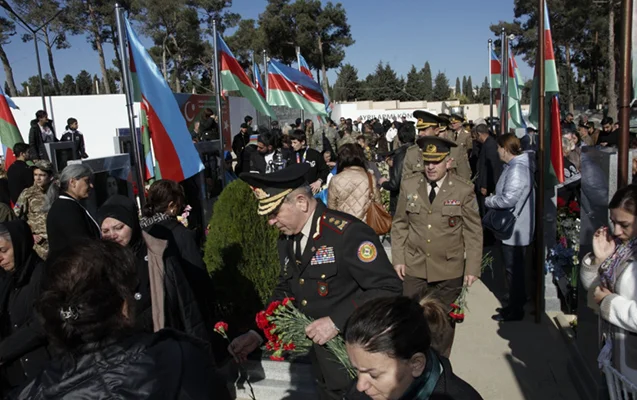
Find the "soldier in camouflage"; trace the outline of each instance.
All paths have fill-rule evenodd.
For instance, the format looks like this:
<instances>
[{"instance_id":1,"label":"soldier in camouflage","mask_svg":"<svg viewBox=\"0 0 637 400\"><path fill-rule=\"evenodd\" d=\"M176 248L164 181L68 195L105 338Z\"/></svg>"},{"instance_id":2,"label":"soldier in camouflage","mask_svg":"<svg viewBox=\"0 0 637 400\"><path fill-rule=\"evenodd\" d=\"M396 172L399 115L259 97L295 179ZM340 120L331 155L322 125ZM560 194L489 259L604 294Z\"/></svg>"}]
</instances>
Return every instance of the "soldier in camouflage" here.
<instances>
[{"instance_id":1,"label":"soldier in camouflage","mask_svg":"<svg viewBox=\"0 0 637 400\"><path fill-rule=\"evenodd\" d=\"M35 244L34 249L42 259L46 259L48 252L48 241L46 225L47 212L42 211L45 201L46 193L53 179L54 173L51 163L47 161L40 160L35 162L34 175L34 184L21 193L14 207L14 211L17 217L26 221L32 230Z\"/></svg>"}]
</instances>

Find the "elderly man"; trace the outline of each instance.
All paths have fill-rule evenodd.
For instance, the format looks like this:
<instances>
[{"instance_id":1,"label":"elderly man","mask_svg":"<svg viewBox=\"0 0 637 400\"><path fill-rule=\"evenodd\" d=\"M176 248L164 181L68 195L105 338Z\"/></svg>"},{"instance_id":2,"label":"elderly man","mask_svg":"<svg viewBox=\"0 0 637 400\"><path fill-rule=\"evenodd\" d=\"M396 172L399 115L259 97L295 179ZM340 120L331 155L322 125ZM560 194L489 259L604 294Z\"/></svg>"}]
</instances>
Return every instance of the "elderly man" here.
<instances>
[{"instance_id":1,"label":"elderly man","mask_svg":"<svg viewBox=\"0 0 637 400\"><path fill-rule=\"evenodd\" d=\"M348 374L324 345L342 331L348 318L357 306L370 299L376 297L401 295L402 287L375 232L366 224L350 215L329 209L315 199L305 177L310 167L306 164L295 164L283 170L269 174L241 174L240 178L251 186L259 202L258 214L267 216L269 224L277 227L283 235L279 241L278 248L281 265L280 279L271 300L280 300L286 297L294 297L295 306L315 321L306 327L306 335L314 341L311 357L320 399L341 399L353 382ZM252 330L234 340L229 347L230 352L242 359L260 345L261 337Z\"/></svg>"},{"instance_id":2,"label":"elderly man","mask_svg":"<svg viewBox=\"0 0 637 400\"><path fill-rule=\"evenodd\" d=\"M435 292L440 296L443 303L448 306L458 297L464 285L470 286L480 276L483 238L482 227L473 186L455 175L448 172L451 165L450 150L456 144L444 138L426 136L418 139L417 144L421 150L421 161L424 165L423 172L409 176L404 176L391 231L392 245L392 260L397 274L404 282L403 294L407 296L422 296L430 292ZM450 353L454 332L452 324L444 341L449 346L442 354L447 357Z\"/></svg>"}]
</instances>

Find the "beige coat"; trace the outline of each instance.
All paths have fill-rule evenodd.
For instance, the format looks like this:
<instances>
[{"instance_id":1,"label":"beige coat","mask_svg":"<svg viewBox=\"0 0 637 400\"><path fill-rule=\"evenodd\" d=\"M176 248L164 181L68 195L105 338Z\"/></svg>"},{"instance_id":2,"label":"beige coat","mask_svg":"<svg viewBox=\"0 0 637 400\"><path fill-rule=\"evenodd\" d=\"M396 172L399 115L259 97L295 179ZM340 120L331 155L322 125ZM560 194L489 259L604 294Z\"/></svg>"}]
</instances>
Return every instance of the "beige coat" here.
<instances>
[{"instance_id":1,"label":"beige coat","mask_svg":"<svg viewBox=\"0 0 637 400\"><path fill-rule=\"evenodd\" d=\"M369 182L368 177L368 172L364 169L360 167L348 167L330 179L328 190L328 208L347 213L365 222L366 222L366 213L371 203ZM374 200L380 203L380 193L377 187L373 174L371 174Z\"/></svg>"},{"instance_id":2,"label":"beige coat","mask_svg":"<svg viewBox=\"0 0 637 400\"><path fill-rule=\"evenodd\" d=\"M453 279L467 275L481 276L482 247L483 233L473 186L455 175L448 173L433 203L429 202L425 178L422 173L413 173L403 179L391 231L392 247L392 260L394 265L406 264L406 274L413 277L424 279L430 282L436 282Z\"/></svg>"}]
</instances>

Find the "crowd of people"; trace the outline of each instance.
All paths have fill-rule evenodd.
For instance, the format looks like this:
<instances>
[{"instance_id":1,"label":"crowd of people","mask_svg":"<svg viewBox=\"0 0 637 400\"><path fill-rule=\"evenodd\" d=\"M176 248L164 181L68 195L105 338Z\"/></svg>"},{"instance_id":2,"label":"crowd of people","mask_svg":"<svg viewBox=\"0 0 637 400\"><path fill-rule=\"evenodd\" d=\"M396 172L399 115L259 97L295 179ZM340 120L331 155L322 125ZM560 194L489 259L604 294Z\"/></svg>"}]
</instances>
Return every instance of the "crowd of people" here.
<instances>
[{"instance_id":1,"label":"crowd of people","mask_svg":"<svg viewBox=\"0 0 637 400\"><path fill-rule=\"evenodd\" d=\"M466 121L462 115L415 111L413 121L329 120L315 128L312 119L281 127L275 120L269 127L253 128L253 119L248 115L235 138L226 165L229 174L250 184L258 201L257 212L282 233L278 245L282 272L271 300L293 297L295 306L314 321L304 329L314 345L309 353L320 399L482 399L479 393L454 373L449 360L458 320L451 316L457 296L481 277L483 245L499 246L509 292L492 318L503 323L523 320L527 301L525 270L535 230L536 131L529 129L521 139L510 133L494 134L487 120ZM37 112L28 143L17 143L13 149L16 159L0 180L0 397L24 399L72 398L88 394L96 398L231 398L226 381L220 375L213 350L216 298L195 234L177 220L186 205L184 190L177 181L159 180L149 186L143 211L132 198L113 193L93 215L84 204L94 187L93 171L86 164L70 164L56 175L42 144L58 140L45 112ZM609 205L613 230L602 228L595 234L593 253L582 260L582 280L590 290L614 351L608 352L621 371L637 381L629 356L634 347L628 338L637 329L631 321L634 295L637 191L633 185L618 191ZM562 126L565 173L580 174L582 146L615 146L618 134L612 120L604 119L600 132L584 117L577 127L569 114ZM244 360L265 341L257 327L234 338L227 350L238 361ZM354 380L324 345L342 334L350 361L358 376ZM214 113L209 112L196 128L199 140L213 140L219 131ZM381 192L385 192L391 231L379 233L374 208L383 202ZM76 119L70 118L65 137L80 144L77 157L87 157ZM505 229L491 224L494 214L512 221ZM385 239L391 244L391 260L382 245Z\"/></svg>"}]
</instances>

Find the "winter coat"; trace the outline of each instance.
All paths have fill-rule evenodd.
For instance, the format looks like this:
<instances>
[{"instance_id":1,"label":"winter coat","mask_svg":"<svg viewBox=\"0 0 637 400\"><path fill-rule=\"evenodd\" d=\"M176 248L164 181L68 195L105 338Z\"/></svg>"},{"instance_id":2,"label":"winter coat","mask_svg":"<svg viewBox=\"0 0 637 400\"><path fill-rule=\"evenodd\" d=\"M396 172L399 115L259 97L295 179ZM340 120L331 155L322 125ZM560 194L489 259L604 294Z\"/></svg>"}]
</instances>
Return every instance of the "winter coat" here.
<instances>
[{"instance_id":1,"label":"winter coat","mask_svg":"<svg viewBox=\"0 0 637 400\"><path fill-rule=\"evenodd\" d=\"M46 222L47 232L49 243L49 254L50 256L70 245L77 239L99 239L101 236L101 231L99 226L95 220L81 204L63 192L53 203L48 213Z\"/></svg>"},{"instance_id":2,"label":"winter coat","mask_svg":"<svg viewBox=\"0 0 637 400\"><path fill-rule=\"evenodd\" d=\"M40 241L35 244L34 249L44 261L48 255L48 240L46 226L47 212L43 210L46 200L46 190L34 184L33 186L24 190L16 202L13 210L18 218L27 221L33 234L40 236Z\"/></svg>"},{"instance_id":3,"label":"winter coat","mask_svg":"<svg viewBox=\"0 0 637 400\"><path fill-rule=\"evenodd\" d=\"M210 358L199 342L194 339L175 331L166 329L153 334L138 334L100 348L94 345L89 347L78 355L67 354L52 362L38 377L8 398L18 400L79 399L180 399L203 400L213 399L226 400L231 398L224 380L219 377Z\"/></svg>"},{"instance_id":4,"label":"winter coat","mask_svg":"<svg viewBox=\"0 0 637 400\"><path fill-rule=\"evenodd\" d=\"M392 158L393 164L389 171L389 180L382 184L382 188L390 192L390 198L389 209L392 216L395 212L400 191L400 187L402 178L402 173L404 161L407 149L410 145L406 144L396 149Z\"/></svg>"},{"instance_id":5,"label":"winter coat","mask_svg":"<svg viewBox=\"0 0 637 400\"><path fill-rule=\"evenodd\" d=\"M497 141L491 136L489 136L482 145L479 155L477 169L478 174L477 183L476 181L478 189L486 188L488 194L492 194L501 175L503 164L499 157L497 150Z\"/></svg>"},{"instance_id":6,"label":"winter coat","mask_svg":"<svg viewBox=\"0 0 637 400\"><path fill-rule=\"evenodd\" d=\"M324 184L327 182L327 178L330 172L329 168L325 162L323 155L314 149L306 147L298 151L291 153L286 165L289 165L301 163L308 163L311 167L309 171L305 176L307 182L311 184L315 182L320 178Z\"/></svg>"},{"instance_id":7,"label":"winter coat","mask_svg":"<svg viewBox=\"0 0 637 400\"><path fill-rule=\"evenodd\" d=\"M50 161L44 145L46 143L43 139L41 129L38 124L38 120L32 120L30 124L31 127L29 133L29 158L37 160L37 159ZM52 134L51 138L46 142L58 142L53 126L52 122L53 121L49 120L46 125L51 129Z\"/></svg>"},{"instance_id":8,"label":"winter coat","mask_svg":"<svg viewBox=\"0 0 637 400\"><path fill-rule=\"evenodd\" d=\"M504 165L502 173L496 185L496 194L485 198L485 206L492 209L510 209L517 218L511 238L504 240L503 244L511 246L526 246L533 242L535 221L535 190L534 186L535 156L534 152L525 152L512 159L509 163ZM524 204L524 209L519 210Z\"/></svg>"},{"instance_id":9,"label":"winter coat","mask_svg":"<svg viewBox=\"0 0 637 400\"><path fill-rule=\"evenodd\" d=\"M616 276L614 293L605 297L598 306L592 296L596 287L600 285L600 280L598 271L600 264L592 264L592 257L589 253L582 259L580 276L583 286L588 292L588 305L599 314L600 348L604 345L601 336L610 332L612 343L612 366L616 369L631 382L637 383L637 318L634 317L637 313L637 256L634 254L620 264L615 271Z\"/></svg>"},{"instance_id":10,"label":"winter coat","mask_svg":"<svg viewBox=\"0 0 637 400\"><path fill-rule=\"evenodd\" d=\"M16 160L9 168L7 172L7 176L10 196L11 201L14 205L17 202L18 198L24 189L31 187L34 183L33 169L24 161L20 160Z\"/></svg>"},{"instance_id":11,"label":"winter coat","mask_svg":"<svg viewBox=\"0 0 637 400\"><path fill-rule=\"evenodd\" d=\"M370 188L368 175L370 173L361 167L352 166L346 168L331 179L328 189L328 208L349 214L365 222L367 212L372 201L370 198L370 190L373 190L373 197L374 201L380 202L380 193L376 186L376 181L372 174L372 188Z\"/></svg>"},{"instance_id":12,"label":"winter coat","mask_svg":"<svg viewBox=\"0 0 637 400\"><path fill-rule=\"evenodd\" d=\"M44 263L32 249L33 245L33 239L31 231L26 222L19 220L5 223L11 237L13 246L15 270L10 273L0 270L0 365L0 393L21 385L36 377L50 359L47 347L48 342L44 331L35 314L34 305L39 296L42 277L44 270Z\"/></svg>"}]
</instances>

